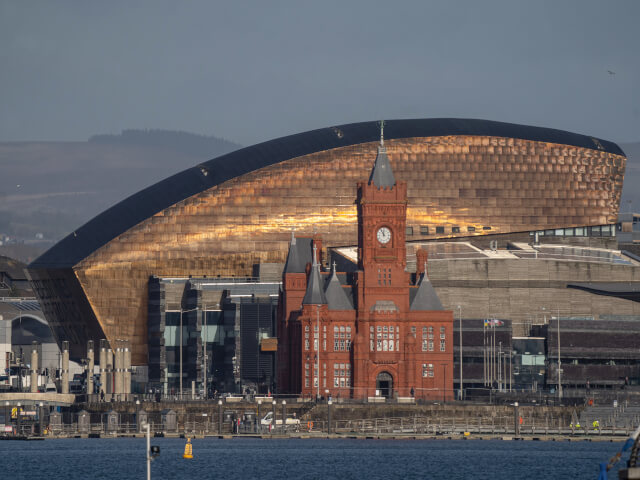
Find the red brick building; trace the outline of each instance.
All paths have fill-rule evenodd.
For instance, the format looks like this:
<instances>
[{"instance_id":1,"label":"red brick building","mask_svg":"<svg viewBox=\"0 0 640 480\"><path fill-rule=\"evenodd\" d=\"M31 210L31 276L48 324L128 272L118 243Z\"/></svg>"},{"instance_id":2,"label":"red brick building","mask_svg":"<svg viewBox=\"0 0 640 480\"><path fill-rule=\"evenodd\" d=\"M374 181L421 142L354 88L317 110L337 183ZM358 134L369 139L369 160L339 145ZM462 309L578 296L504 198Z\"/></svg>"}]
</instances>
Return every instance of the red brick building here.
<instances>
[{"instance_id":1,"label":"red brick building","mask_svg":"<svg viewBox=\"0 0 640 480\"><path fill-rule=\"evenodd\" d=\"M285 269L279 311L279 340L278 383L280 392L316 396L363 398L377 396L440 399L453 399L453 312L444 310L426 274L426 262L419 272L417 285L411 285L411 275L406 270L405 232L407 196L406 182L395 180L382 139L369 181L358 183L357 207L358 211L358 268L348 283L346 275L337 273L334 265L330 273L321 271L321 238L292 238Z\"/></svg>"}]
</instances>

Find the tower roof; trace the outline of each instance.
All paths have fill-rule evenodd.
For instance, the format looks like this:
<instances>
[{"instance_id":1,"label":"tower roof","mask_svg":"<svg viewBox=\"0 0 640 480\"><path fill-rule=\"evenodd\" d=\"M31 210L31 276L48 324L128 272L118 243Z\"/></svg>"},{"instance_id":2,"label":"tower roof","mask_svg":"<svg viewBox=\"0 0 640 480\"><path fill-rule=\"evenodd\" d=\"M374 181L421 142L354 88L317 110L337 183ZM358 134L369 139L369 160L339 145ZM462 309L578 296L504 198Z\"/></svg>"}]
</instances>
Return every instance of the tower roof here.
<instances>
[{"instance_id":1,"label":"tower roof","mask_svg":"<svg viewBox=\"0 0 640 480\"><path fill-rule=\"evenodd\" d=\"M328 305L329 310L352 310L353 306L337 276L335 268L335 262L334 262L331 276L327 284L325 291L325 295Z\"/></svg>"},{"instance_id":2,"label":"tower roof","mask_svg":"<svg viewBox=\"0 0 640 480\"><path fill-rule=\"evenodd\" d=\"M444 310L444 309L426 273L426 264L425 267L425 271L422 275L417 291L410 306L410 311L429 311Z\"/></svg>"},{"instance_id":3,"label":"tower roof","mask_svg":"<svg viewBox=\"0 0 640 480\"><path fill-rule=\"evenodd\" d=\"M289 250L284 270L284 273L304 273L308 260L305 250L309 251L309 245L310 239L296 239L293 231Z\"/></svg>"},{"instance_id":4,"label":"tower roof","mask_svg":"<svg viewBox=\"0 0 640 480\"><path fill-rule=\"evenodd\" d=\"M381 129L380 144L378 148L377 156L369 179L369 184L372 184L378 187L393 187L396 182L384 144L384 121L381 121Z\"/></svg>"},{"instance_id":5,"label":"tower roof","mask_svg":"<svg viewBox=\"0 0 640 480\"><path fill-rule=\"evenodd\" d=\"M323 305L327 304L327 301L322 284L320 273L319 265L317 261L316 248L314 244L313 253L313 262L312 269L310 273L305 294L302 303L304 305Z\"/></svg>"}]
</instances>

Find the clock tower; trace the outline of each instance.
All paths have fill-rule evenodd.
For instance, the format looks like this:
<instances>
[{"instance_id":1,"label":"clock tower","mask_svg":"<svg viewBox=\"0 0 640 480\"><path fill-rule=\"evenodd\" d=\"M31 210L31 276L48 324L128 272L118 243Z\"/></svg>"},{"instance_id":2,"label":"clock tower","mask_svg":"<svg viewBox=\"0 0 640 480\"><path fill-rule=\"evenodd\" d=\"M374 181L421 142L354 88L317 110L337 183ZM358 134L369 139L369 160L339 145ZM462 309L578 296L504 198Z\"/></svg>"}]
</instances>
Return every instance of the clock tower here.
<instances>
[{"instance_id":1,"label":"clock tower","mask_svg":"<svg viewBox=\"0 0 640 480\"><path fill-rule=\"evenodd\" d=\"M368 312L380 300L391 300L404 304L396 306L402 311L408 310L409 275L406 271L406 249L405 244L407 197L407 183L395 179L384 144L383 130L381 127L381 139L374 165L368 181L358 183L357 190L358 227L358 251L359 305L363 306L362 312Z\"/></svg>"}]
</instances>

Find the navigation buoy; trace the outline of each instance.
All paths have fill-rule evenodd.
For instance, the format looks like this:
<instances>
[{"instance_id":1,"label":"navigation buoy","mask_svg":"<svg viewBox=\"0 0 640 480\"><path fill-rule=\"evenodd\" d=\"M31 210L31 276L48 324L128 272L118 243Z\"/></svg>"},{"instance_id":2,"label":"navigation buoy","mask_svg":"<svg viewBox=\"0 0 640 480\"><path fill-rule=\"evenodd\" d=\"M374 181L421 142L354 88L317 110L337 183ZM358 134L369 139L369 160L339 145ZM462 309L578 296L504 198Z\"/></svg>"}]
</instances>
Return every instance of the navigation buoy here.
<instances>
[{"instance_id":1,"label":"navigation buoy","mask_svg":"<svg viewBox=\"0 0 640 480\"><path fill-rule=\"evenodd\" d=\"M185 459L193 459L193 455L192 446L190 438L188 438L186 443L184 452L183 457Z\"/></svg>"}]
</instances>

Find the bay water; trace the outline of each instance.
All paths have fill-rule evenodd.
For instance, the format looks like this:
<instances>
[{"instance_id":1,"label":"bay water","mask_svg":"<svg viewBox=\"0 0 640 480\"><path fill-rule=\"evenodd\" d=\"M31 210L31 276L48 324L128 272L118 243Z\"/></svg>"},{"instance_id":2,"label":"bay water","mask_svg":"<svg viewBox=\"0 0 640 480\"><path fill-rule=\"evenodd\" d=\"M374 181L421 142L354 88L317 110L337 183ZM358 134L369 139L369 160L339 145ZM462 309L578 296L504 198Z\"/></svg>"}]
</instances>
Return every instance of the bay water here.
<instances>
[{"instance_id":1,"label":"bay water","mask_svg":"<svg viewBox=\"0 0 640 480\"><path fill-rule=\"evenodd\" d=\"M606 461L622 448L623 442L466 440L297 439L209 438L192 440L194 459L185 461L182 457L186 440L174 438L153 438L151 444L160 446L161 454L151 463L152 479L182 479L189 480L212 479L360 479L371 480L395 478L400 479L486 479L497 480L528 479L598 479L599 463ZM9 480L64 479L113 479L122 480L146 478L146 439L115 438L111 439L48 439L44 441L0 441L0 478ZM617 479L617 469L609 473L609 479Z\"/></svg>"}]
</instances>

